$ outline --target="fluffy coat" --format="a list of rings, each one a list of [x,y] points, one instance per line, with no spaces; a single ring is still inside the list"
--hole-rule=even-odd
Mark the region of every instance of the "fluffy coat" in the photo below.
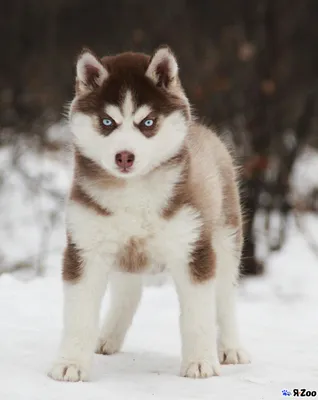
[[[239,269],[242,243],[242,220],[237,181],[232,159],[227,149],[213,131],[195,121],[191,114],[189,102],[179,80],[177,60],[169,48],[161,47],[151,57],[137,53],[125,53],[100,59],[88,50],[84,50],[77,60],[76,94],[70,108],[69,120],[74,142],[75,170],[67,211],[67,245],[64,256],[63,275],[65,292],[64,307],[64,329],[59,355],[50,372],[51,377],[58,380],[75,381],[88,379],[94,351],[104,354],[111,354],[119,351],[138,305],[142,291],[142,281],[145,274],[167,271],[172,275],[180,301],[180,324],[182,344],[181,375],[194,378],[219,375],[221,363],[245,363],[250,361],[240,344],[235,313],[235,287]],[[98,324],[100,304],[108,281],[111,289],[111,306],[98,338]],[[217,339],[217,323],[220,333]]]

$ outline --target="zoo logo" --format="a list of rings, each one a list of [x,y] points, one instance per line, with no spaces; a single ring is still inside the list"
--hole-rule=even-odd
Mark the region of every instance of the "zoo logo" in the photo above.
[[[282,395],[288,397],[286,396],[301,397],[314,397],[318,394],[317,393],[316,391],[312,391],[305,389],[293,389],[293,392],[289,391],[290,390],[283,389],[282,391]]]

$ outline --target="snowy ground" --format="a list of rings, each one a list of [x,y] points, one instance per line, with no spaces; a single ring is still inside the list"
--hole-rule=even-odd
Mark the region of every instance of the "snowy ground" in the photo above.
[[[0,153],[0,171],[11,171],[2,176],[0,207],[9,211],[0,215],[0,239],[2,243],[0,257],[0,271],[10,271],[17,264],[30,268],[34,273],[23,274],[24,269],[14,276],[7,274],[0,276],[0,400],[91,400],[198,399],[273,400],[283,398],[282,389],[305,388],[318,391],[318,317],[317,313],[318,291],[318,259],[311,252],[301,235],[291,225],[287,243],[282,251],[270,257],[267,276],[257,279],[245,280],[240,288],[238,309],[242,336],[245,345],[251,354],[252,361],[251,365],[222,367],[221,376],[206,380],[194,381],[179,377],[180,353],[180,342],[178,326],[178,305],[176,296],[171,286],[146,288],[142,303],[126,341],[122,353],[109,357],[96,355],[91,382],[72,384],[54,382],[45,375],[55,355],[61,330],[62,292],[59,276],[60,256],[64,244],[63,213],[63,200],[68,189],[71,170],[67,155],[36,154],[27,147],[21,147],[18,162],[20,171],[13,167],[14,153],[10,147],[2,149]],[[305,193],[317,185],[317,174],[318,156],[306,154],[296,169],[292,179],[298,192]],[[308,218],[307,225],[318,244],[318,216]],[[51,132],[53,136],[60,131],[63,141],[67,133],[59,127]],[[29,279],[40,273],[46,273],[46,278]],[[49,241],[43,242],[43,234],[49,230]],[[29,177],[27,181],[21,171]]]
[[[87,383],[61,383],[50,380],[46,374],[57,348],[60,334],[62,302],[61,284],[57,274],[23,283],[10,275],[1,275],[0,280],[0,330],[1,334],[0,355],[0,399],[7,400],[98,400],[191,399],[234,399],[239,400],[260,399],[273,400],[283,398],[282,389],[305,388],[318,391],[318,320],[317,316],[318,286],[318,260],[310,252],[302,237],[291,227],[290,237],[283,251],[271,256],[267,277],[247,280],[240,288],[238,310],[243,340],[252,357],[251,365],[222,367],[221,376],[197,381],[178,377],[180,341],[178,331],[178,305],[174,290],[168,285],[161,288],[147,288],[142,303],[126,341],[122,353],[109,357],[96,355],[91,381]],[[318,233],[318,225],[312,222],[314,228]]]

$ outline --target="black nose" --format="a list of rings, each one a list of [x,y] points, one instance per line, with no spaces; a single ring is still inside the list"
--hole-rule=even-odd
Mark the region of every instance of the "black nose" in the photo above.
[[[130,152],[126,151],[123,151],[116,154],[115,159],[116,164],[121,168],[126,169],[130,168],[133,165],[135,158],[134,154]]]

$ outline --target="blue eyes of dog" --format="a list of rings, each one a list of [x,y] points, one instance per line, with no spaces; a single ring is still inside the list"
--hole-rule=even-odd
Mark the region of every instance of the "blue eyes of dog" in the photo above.
[[[143,124],[144,126],[148,128],[153,126],[154,124],[154,120],[152,119],[148,119],[144,121]]]
[[[103,120],[102,118],[102,124],[107,127],[109,127],[113,125],[113,124],[112,120],[108,118],[104,118]]]
[[[114,128],[117,126],[115,122],[110,118],[102,118],[101,121],[102,125],[107,128]],[[142,121],[139,126],[141,127],[148,128],[152,128],[154,125],[156,120],[149,118]]]

